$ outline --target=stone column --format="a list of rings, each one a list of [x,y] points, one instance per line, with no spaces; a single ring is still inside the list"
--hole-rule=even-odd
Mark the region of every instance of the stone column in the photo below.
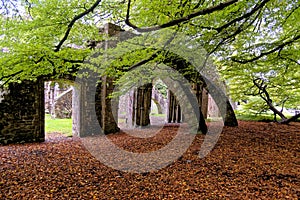
[[[113,79],[105,77],[100,78],[102,81],[96,87],[92,84],[84,82],[79,86],[75,86],[73,91],[73,107],[74,111],[72,116],[73,120],[73,134],[81,137],[104,133],[104,134],[115,133],[119,131],[117,119],[118,119],[118,100],[109,98],[113,91],[114,87],[113,83]]]
[[[174,94],[169,90],[168,93],[169,106],[168,113],[168,123],[178,123],[182,122],[182,116],[181,109],[179,103],[176,98]]]
[[[148,83],[150,84],[146,84],[136,89],[133,94],[132,101],[133,99],[132,121],[133,125],[138,126],[146,126],[150,125],[150,119],[151,105],[152,87],[152,83]]]
[[[99,120],[101,124],[101,127],[105,134],[114,133],[118,132],[120,129],[118,126],[118,104],[119,102],[117,98],[110,98],[110,97],[114,90],[113,78],[106,76],[102,77],[102,78],[100,95],[101,103],[101,119]]]
[[[81,86],[77,84],[73,86],[72,101],[72,111],[73,109],[72,116],[72,132],[73,136],[80,136],[80,122],[81,110],[80,112],[81,106]]]
[[[100,109],[101,111],[101,105],[97,97],[96,93],[97,95],[96,89],[93,82],[89,84],[88,80],[83,80],[80,84],[74,86],[73,94],[72,99],[72,105],[74,112],[72,113],[73,123],[73,135],[76,135],[80,137],[99,134],[101,133],[100,125],[97,116],[97,110]]]

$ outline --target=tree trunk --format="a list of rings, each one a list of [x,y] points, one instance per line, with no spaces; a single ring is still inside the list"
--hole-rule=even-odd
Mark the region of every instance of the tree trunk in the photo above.
[[[201,131],[202,134],[206,134],[208,130],[205,120],[204,116],[201,110],[201,108],[199,108],[200,115],[199,124],[198,131]]]
[[[205,88],[207,90],[214,100],[218,107],[224,122],[225,127],[226,126],[233,127],[238,126],[238,122],[235,115],[234,111],[230,103],[229,99],[223,91],[218,88],[208,80],[209,79],[204,78],[206,82],[207,86],[208,85],[210,86]],[[226,104],[226,107],[224,107],[225,105],[223,104]]]
[[[234,111],[228,98],[226,101],[227,106],[226,109],[226,114],[224,122],[225,127],[226,126],[233,127],[238,126],[238,122],[235,115]]]
[[[287,119],[282,112],[281,112],[274,107],[270,100],[267,100],[266,102],[268,105],[271,111],[273,111],[273,112],[275,116],[278,115],[279,115],[282,120],[286,120]]]
[[[293,121],[296,121],[299,117],[300,119],[300,113],[299,113],[294,116],[288,119],[285,119],[279,122],[282,124],[287,124]]]

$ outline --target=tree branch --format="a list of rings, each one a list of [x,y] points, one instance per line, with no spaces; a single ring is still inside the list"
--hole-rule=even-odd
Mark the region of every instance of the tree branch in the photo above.
[[[285,24],[288,19],[300,6],[300,5],[299,5],[295,7],[287,16],[282,24]]]
[[[0,78],[0,81],[4,80],[4,79],[12,77],[17,75],[23,72],[23,70],[21,70],[17,72],[9,75],[3,76]]]
[[[257,79],[253,79],[253,82],[255,86],[259,89],[261,98],[266,102],[270,110],[276,115],[276,114],[280,116],[282,120],[286,120],[287,119],[283,114],[283,113],[276,109],[272,102],[272,101],[267,90],[266,89],[267,85],[264,85],[264,81],[262,79],[258,78]],[[266,97],[262,96],[265,95]],[[257,82],[260,81],[260,83]]]
[[[288,119],[283,120],[278,123],[282,124],[287,124],[293,121],[296,121],[299,117],[300,119],[300,113],[297,114],[292,117]]]
[[[29,15],[32,20],[33,18],[31,14],[32,3],[31,3],[27,0],[25,0],[25,2],[28,6],[27,10]]]
[[[194,9],[198,9],[201,5],[202,4],[203,4],[205,0],[199,0],[197,4],[195,5]]]
[[[288,97],[287,97],[282,101],[281,112],[283,112],[285,102],[290,98]]]
[[[158,25],[155,26],[142,28],[138,27],[129,21],[130,16],[131,0],[128,0],[127,8],[127,12],[125,22],[126,24],[137,31],[142,32],[149,32],[154,31],[165,28],[174,26],[181,23],[188,21],[193,18],[198,17],[196,16],[206,15],[212,13],[216,11],[221,10],[237,2],[239,1],[237,0],[230,0],[226,2],[218,4],[218,5],[207,8],[190,14],[184,17],[179,18],[174,20],[172,20],[164,24]]]
[[[159,54],[163,52],[161,51],[165,50],[166,46],[170,44],[173,41],[177,34],[177,32],[174,32],[172,36],[172,37],[169,38],[165,43],[162,49],[162,50],[156,50],[150,57],[143,60],[133,65],[128,69],[126,70],[128,71],[132,70],[136,68],[153,60],[157,57],[158,57]],[[168,52],[167,50],[166,55]]]
[[[3,76],[0,78],[0,82],[5,79],[8,78],[5,82],[0,85],[0,88],[4,88],[2,87],[7,84],[13,77],[23,72],[23,70],[21,70],[17,72],[9,75]]]
[[[219,32],[220,32],[224,29],[228,28],[230,26],[235,23],[251,16],[256,12],[262,8],[270,1],[272,0],[265,0],[260,3],[262,4],[257,5],[249,12],[239,17],[234,19],[226,24],[225,24],[222,26],[215,29]]]
[[[258,12],[258,13],[250,23],[245,27],[242,26],[248,21],[248,19],[239,26],[235,31],[235,32],[230,35],[229,35],[226,37],[222,38],[222,40],[216,45],[214,49],[209,52],[209,56],[210,55],[213,53],[222,45],[227,41],[231,39],[232,40],[234,40],[236,35],[240,34],[242,32],[248,28],[255,22],[259,15],[260,15],[261,11]]]
[[[295,37],[288,41],[283,43],[268,51],[264,52],[263,52],[258,56],[254,57],[250,59],[244,59],[240,60],[233,57],[232,58],[231,57],[232,61],[237,62],[243,64],[245,64],[256,61],[265,56],[273,53],[277,51],[281,51],[285,46],[287,46],[300,39],[300,35],[296,35]]]
[[[76,22],[76,21],[80,19],[91,12],[93,12],[94,9],[99,5],[102,0],[97,0],[90,8],[79,14],[74,17],[69,24],[65,33],[65,34],[57,46],[56,46],[54,51],[57,52],[59,51],[63,44],[67,39],[70,33],[73,26]]]
[[[298,65],[300,65],[300,63],[296,60],[289,57],[284,57],[280,55],[279,58],[286,60],[288,60]]]
[[[125,71],[128,71],[132,70],[134,69],[153,60],[157,57],[158,57],[158,56],[161,52],[162,51],[157,51],[150,56],[150,57],[140,61],[140,62],[137,63],[131,66],[130,67],[130,68]]]

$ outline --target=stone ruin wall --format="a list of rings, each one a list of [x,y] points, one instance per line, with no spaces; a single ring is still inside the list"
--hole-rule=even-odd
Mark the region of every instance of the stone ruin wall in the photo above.
[[[44,99],[44,93],[43,82],[41,81],[34,83],[25,80],[22,84],[18,83],[11,83],[8,88],[1,90],[0,95],[0,144],[18,143],[29,142],[39,142],[44,141],[44,105],[41,99]]]

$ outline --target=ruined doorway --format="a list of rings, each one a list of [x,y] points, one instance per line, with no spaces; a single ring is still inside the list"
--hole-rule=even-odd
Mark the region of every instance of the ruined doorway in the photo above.
[[[62,134],[69,137],[73,136],[72,129],[73,128],[72,123],[73,105],[72,107],[73,99],[72,101],[74,88],[72,82],[66,80],[62,80],[58,81],[52,80],[54,81],[50,81],[44,82],[44,91],[45,121],[45,130],[46,138],[50,136],[51,134],[56,133]]]

